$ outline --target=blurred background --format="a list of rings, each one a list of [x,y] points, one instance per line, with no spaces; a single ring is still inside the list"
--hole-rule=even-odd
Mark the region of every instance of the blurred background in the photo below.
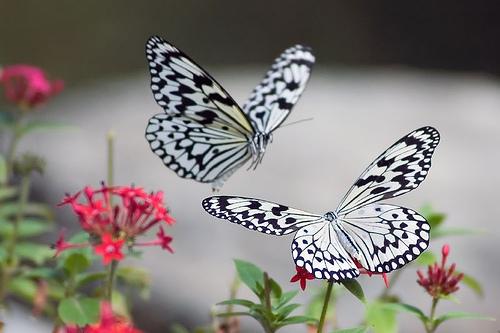
[[[212,218],[203,212],[199,202],[211,194],[209,186],[178,178],[151,153],[143,134],[148,118],[161,111],[152,98],[143,47],[149,35],[158,34],[172,42],[208,70],[242,105],[278,53],[296,43],[312,46],[317,60],[308,87],[288,121],[310,118],[314,120],[278,130],[261,166],[255,172],[242,170],[232,176],[220,193],[259,197],[320,214],[335,208],[341,197],[371,160],[407,132],[424,125],[437,126],[442,136],[429,177],[418,189],[393,202],[417,209],[427,202],[448,215],[449,226],[475,228],[485,231],[483,235],[445,238],[452,248],[451,259],[461,270],[475,276],[484,286],[485,294],[481,299],[465,287],[457,294],[462,304],[447,303],[440,309],[479,312],[499,318],[500,275],[498,206],[500,123],[500,5],[494,1],[459,2],[445,0],[437,2],[365,1],[217,1],[123,0],[95,1],[0,1],[0,64],[27,63],[39,66],[66,82],[66,90],[42,110],[38,116],[77,126],[79,130],[37,135],[22,143],[25,150],[33,150],[47,157],[48,167],[45,176],[38,179],[37,194],[54,205],[67,192],[75,192],[87,184],[97,186],[105,177],[105,134],[112,128],[117,135],[116,182],[165,191],[167,202],[178,222],[173,229],[175,255],[152,250],[136,263],[151,271],[153,292],[149,300],[138,300],[134,309],[137,326],[148,332],[166,332],[174,321],[190,327],[207,323],[211,305],[228,297],[228,287],[234,275],[233,257],[255,262],[285,286],[295,271],[289,249],[291,238],[267,237]],[[428,298],[416,284],[415,268],[409,268],[395,287],[405,302],[428,308]],[[362,316],[362,304],[346,296],[338,306],[339,323],[345,328],[357,324]],[[497,322],[457,321],[444,324],[440,332],[492,332],[500,329]],[[422,332],[419,321],[402,313],[399,329],[403,332]],[[383,287],[380,279],[360,278],[368,297],[379,294]],[[65,209],[57,209],[59,225],[69,228],[77,222]],[[247,333],[259,330],[250,318],[242,320]],[[42,332],[39,322],[35,329],[23,328],[23,332]],[[439,251],[442,241],[432,243],[432,250]],[[285,331],[303,332],[299,326]],[[308,292],[300,294],[307,301]]]

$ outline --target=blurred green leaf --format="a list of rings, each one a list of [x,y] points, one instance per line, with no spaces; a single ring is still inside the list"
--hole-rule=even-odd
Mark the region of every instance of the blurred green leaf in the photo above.
[[[271,295],[273,298],[278,299],[280,298],[282,294],[282,290],[278,283],[275,280],[271,279],[270,278]]]
[[[354,327],[356,328],[343,329],[334,331],[334,333],[363,333],[368,332],[368,328],[366,327]]]
[[[349,280],[345,280],[341,281],[341,284],[352,294],[362,302],[365,304],[366,300],[362,287],[356,279],[347,279]]]
[[[34,218],[26,218],[19,224],[17,232],[18,232],[18,237],[23,238],[36,236],[44,233],[52,229],[51,223],[46,221]],[[4,237],[8,237],[13,234],[14,228],[12,223],[7,221],[3,219],[0,219],[0,236]]]
[[[435,319],[435,325],[437,326],[444,322],[445,321],[453,319],[469,319],[484,320],[495,321],[496,319],[492,317],[486,316],[479,314],[464,312],[449,312]]]
[[[114,290],[112,294],[112,306],[113,312],[119,315],[130,319],[131,317],[126,297],[123,294],[116,290]]]
[[[435,254],[429,250],[428,250],[424,252],[420,254],[420,255],[415,261],[416,264],[422,266],[427,266],[431,265],[437,261],[437,258]]]
[[[217,303],[217,305],[236,305],[245,306],[243,307],[251,308],[257,305],[257,304],[251,301],[243,299],[232,299],[228,300]]]
[[[19,130],[19,135],[22,136],[29,134],[33,132],[50,132],[58,130],[73,130],[77,129],[77,127],[59,123],[43,121],[31,121],[22,126]]]
[[[479,281],[469,275],[464,273],[463,277],[461,282],[471,289],[474,293],[480,297],[484,297],[484,292],[482,287]],[[459,274],[458,272],[455,274]]]
[[[31,279],[23,277],[16,277],[11,279],[9,284],[9,288],[10,292],[19,297],[27,301],[32,301],[37,291],[37,284]]]
[[[143,297],[147,297],[148,296],[151,279],[148,271],[135,267],[125,266],[118,268],[116,274],[118,279],[123,282],[129,286],[132,286],[138,289]]]
[[[12,127],[12,126],[14,123],[14,118],[12,113],[6,112],[0,112],[0,128],[7,128]]]
[[[16,196],[18,192],[18,190],[16,187],[8,186],[10,187],[5,186],[1,186],[0,189],[0,201],[3,201],[7,199],[10,199]]]
[[[74,276],[86,270],[91,264],[90,260],[84,255],[81,253],[73,253],[64,259],[64,267],[70,275]]]
[[[278,310],[276,312],[277,315],[280,320],[281,320],[287,317],[288,315],[301,306],[302,305],[297,303],[293,303],[282,307]]]
[[[97,281],[104,280],[107,276],[106,272],[90,272],[88,273],[83,273],[78,275],[76,279],[76,286],[79,287],[85,286],[86,284],[91,283]]]
[[[23,210],[24,216],[34,216],[41,217],[49,221],[53,221],[53,213],[51,209],[47,205],[39,203],[29,203],[25,205]],[[20,207],[18,202],[10,202],[4,203],[0,206],[0,217],[12,217],[16,215]]]
[[[317,320],[313,318],[305,316],[291,316],[293,317],[289,317],[284,320],[280,321],[280,324],[277,326],[280,327],[296,324],[317,324]]]
[[[97,322],[99,320],[100,304],[99,299],[91,298],[73,298],[69,298],[63,299],[60,303],[58,307],[58,312],[60,319],[66,324],[75,324],[79,326],[83,326],[89,324]]]
[[[188,329],[187,329],[183,326],[179,324],[173,324],[170,328],[170,333],[190,333]]]
[[[15,250],[15,254],[21,258],[31,261],[38,265],[40,265],[54,256],[54,252],[48,245],[44,245],[35,243],[25,242],[17,243]]]
[[[307,307],[306,311],[306,315],[310,317],[315,318],[319,320],[322,311],[324,300],[326,296],[326,288],[324,287],[322,288],[318,288],[311,299]],[[334,316],[336,309],[336,303],[340,295],[345,292],[346,289],[342,286],[338,284],[335,284],[331,295],[329,305],[327,309],[326,320],[330,319]]]
[[[385,307],[383,302],[374,302],[367,305],[365,318],[368,325],[373,331],[375,333],[393,333],[397,332],[396,310],[391,309]]]
[[[420,210],[420,214],[425,218],[430,225],[431,227],[431,233],[433,228],[436,228],[441,225],[444,221],[446,217],[447,216],[443,213],[436,212],[432,207],[432,206],[428,204],[423,206]]]
[[[0,155],[0,184],[6,184],[7,182],[7,164],[5,159],[3,155],[1,153]]]
[[[404,312],[409,313],[414,315],[421,320],[426,321],[427,317],[421,310],[414,306],[408,304],[400,303],[379,303],[381,308],[383,308],[399,312]]]
[[[283,293],[278,301],[278,303],[275,307],[279,308],[283,306],[293,299],[298,293],[298,291],[294,290],[295,291],[290,291]]]
[[[262,270],[255,265],[249,262],[237,259],[234,260],[234,261],[239,277],[243,283],[249,287],[255,294],[259,295],[259,290],[258,286],[260,286],[262,291],[264,274]]]
[[[431,238],[438,238],[448,236],[458,236],[475,235],[484,234],[484,230],[471,229],[467,228],[449,227],[440,227],[433,230],[431,228]]]

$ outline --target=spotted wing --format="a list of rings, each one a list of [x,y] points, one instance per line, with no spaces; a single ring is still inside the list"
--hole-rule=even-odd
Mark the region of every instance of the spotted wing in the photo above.
[[[315,60],[310,48],[301,45],[297,45],[284,51],[274,62],[270,69],[266,74],[263,80],[253,91],[248,100],[243,107],[243,111],[248,115],[253,125],[259,132],[270,133],[278,127],[286,118],[304,90],[310,75],[311,70]]]
[[[251,124],[241,109],[228,93],[211,76],[184,53],[160,37],[154,36],[146,42],[146,57],[148,61],[151,78],[151,90],[156,101],[165,111],[169,115],[181,115],[189,117],[199,118],[202,125],[222,127],[228,127],[225,131],[246,137],[252,137],[254,131]]]
[[[202,207],[210,214],[218,218],[224,219],[250,229],[264,233],[278,236],[293,233],[303,226],[323,220],[323,216],[309,213],[282,205],[263,200],[250,198],[229,196],[213,196],[202,200]]]
[[[344,230],[355,245],[357,252],[353,255],[368,271],[381,273],[388,272],[400,268],[416,258],[429,246],[430,226],[422,216],[410,209],[392,205],[374,203],[353,211],[341,217],[338,221],[340,228]]]
[[[431,165],[431,158],[434,151],[439,142],[440,138],[438,131],[432,127],[423,127],[410,133],[399,140],[377,158],[361,175],[342,200],[336,211],[339,217],[368,204],[398,196],[408,192],[416,188],[425,178]]]
[[[337,233],[334,228],[334,224],[324,219],[322,219],[301,228],[296,234],[292,243],[292,255],[296,265],[300,267],[303,267],[317,278],[322,279],[332,279],[336,281],[354,278],[359,275],[359,271],[347,251],[342,245]]]
[[[207,126],[203,117],[183,115],[170,115],[162,113],[152,116],[146,129],[146,137],[152,150],[163,162],[169,168],[181,177],[195,180],[201,182],[216,183],[214,189],[218,187],[218,182],[243,164],[252,156],[246,138],[225,130],[215,125]]]

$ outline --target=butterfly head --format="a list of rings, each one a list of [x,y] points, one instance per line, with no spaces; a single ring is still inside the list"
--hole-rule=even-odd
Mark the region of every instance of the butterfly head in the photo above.
[[[272,140],[272,133],[258,132],[251,138],[250,144],[250,149],[252,153],[253,160],[250,168],[256,168],[257,165],[261,163],[267,146]]]
[[[327,212],[324,216],[324,217],[327,221],[332,222],[336,220],[337,220],[338,217],[336,213],[329,211],[331,212]]]

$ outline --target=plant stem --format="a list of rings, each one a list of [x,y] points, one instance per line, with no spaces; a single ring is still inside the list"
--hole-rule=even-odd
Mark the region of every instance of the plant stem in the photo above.
[[[21,137],[21,131],[22,123],[24,116],[24,112],[19,115],[15,114],[12,138],[6,152],[6,166],[7,184],[11,178],[13,170],[13,164],[14,162],[16,149],[18,144]]]
[[[118,263],[118,261],[114,260],[113,260],[109,266],[108,269],[108,273],[106,285],[105,295],[105,299],[111,304],[112,299],[112,295],[114,280]]]
[[[324,327],[326,315],[329,303],[333,288],[334,280],[329,280],[328,282],[327,289],[324,302],[318,327],[318,333],[322,333]]]
[[[431,310],[430,314],[429,319],[425,326],[426,330],[427,333],[432,333],[436,331],[437,326],[435,322],[435,313],[437,305],[439,298],[433,298],[432,303]]]
[[[113,186],[114,182],[114,144],[115,134],[113,130],[109,130],[106,137],[107,141],[107,185],[111,187]]]

